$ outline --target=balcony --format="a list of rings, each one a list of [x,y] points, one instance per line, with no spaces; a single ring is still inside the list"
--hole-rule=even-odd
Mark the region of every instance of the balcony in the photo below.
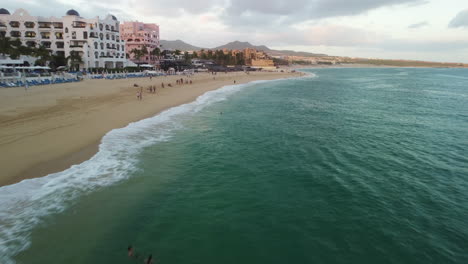
[[[8,24],[10,24],[10,27],[15,28],[19,28],[20,27],[20,23],[17,21],[12,21]]]
[[[51,24],[50,23],[46,23],[40,22],[38,24],[38,28],[41,29],[49,29],[51,28]]]
[[[28,22],[30,21],[26,22],[25,21],[24,26],[27,28],[34,28],[35,27],[35,23],[33,22]]]
[[[87,24],[84,22],[79,21],[75,21],[72,23],[72,27],[75,28],[85,28]]]
[[[71,48],[82,48],[85,46],[81,44],[74,44],[69,46]]]
[[[63,23],[58,22],[54,22],[53,25],[54,28],[57,29],[63,29]]]
[[[25,37],[28,38],[35,38],[36,37],[36,33],[31,31],[27,31],[25,34]]]

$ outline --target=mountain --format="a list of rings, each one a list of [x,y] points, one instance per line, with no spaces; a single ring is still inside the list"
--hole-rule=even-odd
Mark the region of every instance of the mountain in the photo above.
[[[187,43],[181,40],[160,40],[160,43],[162,47],[162,49],[177,50],[185,51],[189,51],[200,50],[204,48],[197,47]]]
[[[214,48],[216,50],[226,49],[231,50],[240,50],[248,48],[255,49],[260,51],[264,51],[266,52],[271,51],[268,47],[264,46],[265,45],[257,46],[253,45],[248,42],[246,42],[234,41],[218,47]]]
[[[318,54],[306,52],[301,52],[289,50],[275,50],[271,49],[264,45],[255,46],[248,42],[234,41],[218,47],[212,48],[212,50],[219,50],[223,49],[234,50],[242,50],[248,48],[255,49],[261,51],[263,51],[272,56],[290,56],[313,57],[318,57],[329,56],[325,54]],[[178,50],[185,51],[195,51],[203,49],[210,50],[207,48],[202,48],[188,44],[181,40],[170,41],[166,40],[161,40],[162,49]]]

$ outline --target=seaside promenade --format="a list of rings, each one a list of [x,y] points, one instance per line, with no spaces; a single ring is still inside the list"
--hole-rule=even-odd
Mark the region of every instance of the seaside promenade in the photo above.
[[[1,166],[0,186],[16,183],[24,179],[44,176],[51,173],[60,171],[91,158],[97,151],[101,138],[112,129],[123,127],[133,122],[150,117],[166,109],[192,101],[204,93],[233,83],[240,84],[256,80],[266,80],[298,76],[302,73],[274,72],[256,72],[248,74],[241,72],[219,73],[215,79],[208,73],[201,73],[188,77],[181,75],[151,78],[141,78],[110,80],[85,80],[81,82],[39,86],[26,90],[21,87],[0,89],[0,153],[0,168]],[[192,80],[193,84],[176,85],[176,80],[182,78]],[[143,87],[143,100],[138,102],[135,94]],[[157,86],[156,94],[148,93],[147,88],[151,85]],[[166,88],[160,87],[163,82]],[[173,87],[168,87],[169,82]]]

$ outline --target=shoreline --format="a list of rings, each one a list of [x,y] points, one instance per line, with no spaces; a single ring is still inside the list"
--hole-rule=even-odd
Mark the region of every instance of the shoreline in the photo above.
[[[301,72],[292,73],[286,72],[222,73],[215,75],[200,73],[188,78],[184,76],[171,76],[163,77],[116,80],[87,80],[77,83],[34,87],[27,91],[20,87],[0,90],[0,121],[3,125],[0,129],[0,152],[5,154],[0,156],[0,165],[2,172],[0,179],[0,187],[17,183],[23,180],[41,177],[67,169],[72,166],[83,162],[94,156],[98,151],[102,137],[113,129],[122,128],[133,122],[152,117],[170,108],[191,102],[208,91],[216,90],[227,85],[246,83],[258,80],[270,80],[303,76]],[[133,82],[143,87],[143,101],[137,101],[136,96],[137,88],[133,87]],[[193,84],[176,85],[175,81],[180,78],[192,80]],[[149,93],[146,89],[149,85],[154,85],[158,88],[156,94]],[[165,88],[161,88],[161,82],[165,82]],[[167,87],[167,83],[171,83],[173,87]]]

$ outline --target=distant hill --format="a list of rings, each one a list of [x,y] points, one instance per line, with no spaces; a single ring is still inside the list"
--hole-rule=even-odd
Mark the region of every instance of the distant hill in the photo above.
[[[181,40],[160,40],[160,44],[162,45],[162,49],[176,50],[187,51],[192,51],[204,49],[187,43]]]
[[[289,50],[273,50],[264,45],[255,46],[248,42],[234,41],[218,47],[212,48],[212,50],[219,50],[223,49],[234,50],[242,50],[248,48],[254,49],[265,52],[270,55],[275,56],[291,56],[314,57],[319,57],[328,56],[325,54],[318,54],[306,52],[300,52]],[[183,51],[195,51],[203,49],[208,50],[208,48],[203,48],[191,45],[181,40],[170,41],[166,40],[160,40],[163,49],[168,49],[175,50],[177,49]]]
[[[269,48],[263,45],[257,46],[250,44],[252,43],[246,42],[234,41],[218,47],[214,48],[216,50],[226,49],[231,50],[240,50],[248,48],[255,49],[260,51],[264,51],[266,52],[271,51]]]

